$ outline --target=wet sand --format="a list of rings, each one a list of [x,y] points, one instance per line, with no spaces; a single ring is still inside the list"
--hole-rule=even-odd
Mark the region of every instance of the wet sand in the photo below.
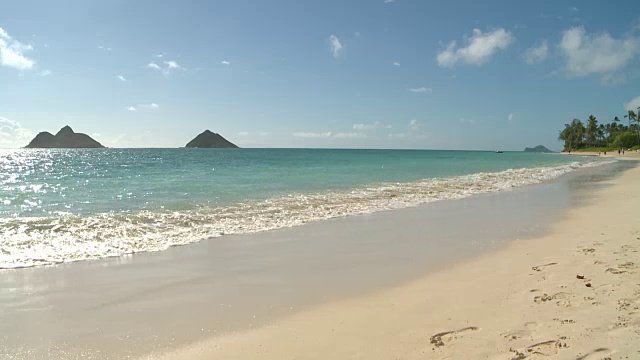
[[[2,271],[0,279],[0,355],[15,359],[72,359],[76,358],[113,359],[168,353],[175,358],[231,358],[237,354],[250,358],[249,353],[233,348],[233,339],[248,339],[248,350],[261,335],[276,337],[259,345],[286,352],[308,358],[337,358],[329,353],[315,357],[317,348],[331,346],[333,342],[313,341],[304,341],[310,348],[285,346],[292,338],[273,330],[305,316],[334,317],[321,309],[339,310],[346,301],[357,308],[372,309],[367,302],[386,290],[437,271],[451,272],[481,254],[498,254],[511,240],[542,237],[555,220],[566,216],[568,208],[593,203],[592,193],[611,190],[600,188],[603,181],[632,165],[621,163],[592,169],[585,169],[546,184],[527,187],[510,192],[429,204],[420,207],[314,223],[300,227],[244,236],[230,236],[155,253],[48,267]],[[430,292],[439,294],[437,299],[451,302],[451,284],[442,283]],[[295,328],[299,335],[312,336],[317,326],[311,321],[308,328]],[[384,321],[375,326],[379,334],[396,331]],[[232,344],[220,355],[213,350],[217,344]],[[400,351],[391,340],[395,338],[390,333],[387,347]],[[357,343],[369,339],[365,333],[360,339],[344,338]],[[371,314],[375,318],[394,315],[384,312]],[[267,354],[258,352],[253,358],[269,358]],[[467,280],[459,279],[453,282],[463,284]],[[319,321],[317,329],[321,332],[323,323]],[[340,358],[357,356],[345,353]],[[367,314],[355,311],[355,317]]]

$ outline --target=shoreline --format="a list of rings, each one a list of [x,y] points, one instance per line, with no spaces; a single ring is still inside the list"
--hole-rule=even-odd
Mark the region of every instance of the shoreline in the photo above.
[[[162,354],[145,355],[142,359],[198,359],[213,358],[236,359],[280,359],[357,358],[378,359],[401,358],[534,358],[541,355],[588,359],[605,357],[615,353],[615,358],[639,356],[640,340],[640,294],[638,270],[640,266],[637,253],[640,248],[640,228],[637,224],[637,209],[640,204],[640,167],[635,167],[608,181],[609,187],[596,190],[590,203],[570,210],[560,221],[552,225],[549,233],[537,238],[510,242],[507,246],[437,271],[401,286],[354,298],[319,305],[263,327],[211,338]]]
[[[289,228],[332,219],[363,215],[418,206],[439,201],[463,199],[479,195],[508,191],[525,186],[544,183],[580,169],[605,165],[606,161],[573,161],[559,164],[533,164],[529,167],[518,167],[493,171],[481,171],[464,174],[396,182],[381,182],[344,189],[337,189],[306,193],[292,193],[259,200],[177,211],[136,211],[125,216],[120,213],[101,213],[83,216],[66,216],[59,218],[18,217],[9,219],[10,229],[5,233],[4,244],[9,247],[9,251],[0,253],[0,270],[34,267],[128,255],[136,253],[164,251],[173,246],[189,245],[211,238],[229,235],[243,235]],[[29,238],[39,240],[35,242],[26,241],[22,229],[30,229]]]
[[[612,151],[607,153],[605,156],[604,153],[596,152],[584,151],[564,152],[564,151],[559,153],[564,155],[585,156],[594,156],[610,158],[615,158],[621,160],[640,160],[640,153],[635,151],[627,151],[623,154],[617,154],[617,151]]]
[[[70,359],[91,357],[97,359],[135,358],[183,350],[209,340],[249,333],[322,307],[351,299],[365,299],[370,295],[393,290],[423,278],[426,274],[439,273],[503,248],[514,239],[534,239],[548,233],[551,225],[566,217],[567,210],[592,201],[590,194],[603,186],[603,181],[614,179],[637,164],[628,161],[583,169],[540,184],[525,186],[509,191],[479,195],[460,200],[436,202],[415,207],[351,217],[338,218],[270,232],[222,237],[159,252],[42,267],[8,270],[0,280],[0,307],[6,310],[0,323],[0,353],[15,359]]]

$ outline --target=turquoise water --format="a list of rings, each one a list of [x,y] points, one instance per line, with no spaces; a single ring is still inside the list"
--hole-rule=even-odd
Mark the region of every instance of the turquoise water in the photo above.
[[[416,205],[432,201],[457,198],[544,181],[583,166],[576,159],[561,155],[509,152],[498,154],[492,152],[371,150],[283,149],[158,149],[24,150],[0,151],[0,267],[18,267],[121,255],[141,251],[153,251],[225,234],[252,232],[299,225],[309,221]]]

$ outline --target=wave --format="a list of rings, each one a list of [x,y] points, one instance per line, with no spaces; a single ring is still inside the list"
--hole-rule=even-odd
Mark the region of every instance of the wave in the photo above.
[[[438,178],[402,183],[386,183],[345,191],[337,191],[309,194],[297,194],[251,203],[245,203],[223,207],[200,207],[192,210],[176,212],[164,211],[148,211],[117,213],[107,213],[89,216],[20,217],[0,220],[1,245],[0,252],[0,269],[26,267],[126,255],[132,253],[164,250],[172,246],[183,245],[228,234],[244,234],[297,226],[314,221],[409,207],[436,201],[465,198],[474,195],[508,190],[516,187],[540,183],[581,168],[604,165],[615,161],[599,161],[583,163],[576,162],[560,166],[514,169],[491,173],[479,173],[447,178]]]

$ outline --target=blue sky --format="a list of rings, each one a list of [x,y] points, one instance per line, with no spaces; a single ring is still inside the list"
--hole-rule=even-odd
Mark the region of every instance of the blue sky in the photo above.
[[[602,1],[423,1],[417,0],[245,1],[146,1],[57,1],[7,0],[0,5],[0,147],[22,147],[39,131],[55,132],[66,124],[112,147],[179,147],[207,128],[244,147],[314,147],[484,149],[518,150],[540,143],[558,149],[557,134],[563,123],[593,114],[603,122],[625,113],[625,107],[640,107],[640,1],[617,1],[615,5]]]

